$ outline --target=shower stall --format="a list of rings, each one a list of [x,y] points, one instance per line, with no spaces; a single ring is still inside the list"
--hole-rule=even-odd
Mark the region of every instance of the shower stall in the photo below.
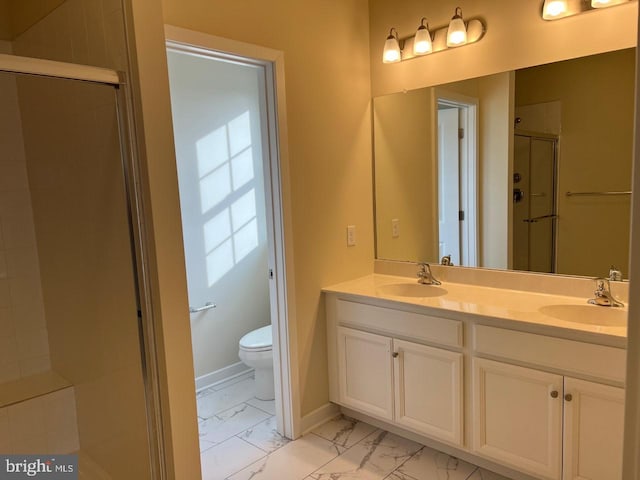
[[[124,17],[127,2],[120,0],[54,0],[47,2],[5,1],[0,36],[0,455],[37,455],[45,458],[65,454],[77,454],[79,479],[144,479],[165,478],[153,325],[150,313],[138,191],[139,175],[130,130],[131,94],[125,81],[129,70]]]
[[[40,70],[39,62],[0,54],[0,214],[0,455],[43,455],[78,454],[80,479],[159,479],[150,419],[149,365],[145,365],[145,325],[139,292],[130,175],[132,170],[128,162],[122,87],[115,72],[59,64],[52,69],[60,79]],[[27,66],[19,73],[8,73],[12,64]]]
[[[518,132],[514,137],[513,220],[513,246],[514,268],[518,270],[552,273],[556,271],[557,179],[557,136],[542,133]]]

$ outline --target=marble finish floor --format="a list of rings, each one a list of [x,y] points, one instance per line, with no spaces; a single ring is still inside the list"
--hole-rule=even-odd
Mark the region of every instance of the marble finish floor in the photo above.
[[[202,391],[197,396],[203,480],[509,480],[504,477],[362,422],[342,416],[335,418],[295,441],[291,441],[277,434],[274,402],[264,402],[253,398],[254,384],[253,378],[246,378]]]

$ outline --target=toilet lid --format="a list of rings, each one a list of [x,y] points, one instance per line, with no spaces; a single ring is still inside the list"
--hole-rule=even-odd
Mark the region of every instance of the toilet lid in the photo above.
[[[239,344],[240,348],[247,350],[263,350],[272,348],[272,326],[270,325],[265,326],[250,332],[245,335],[240,339]]]

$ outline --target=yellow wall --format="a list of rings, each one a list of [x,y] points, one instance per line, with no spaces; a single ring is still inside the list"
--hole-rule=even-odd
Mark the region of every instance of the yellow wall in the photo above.
[[[625,407],[625,426],[623,478],[638,478],[640,474],[640,302],[630,302],[627,335],[627,370]],[[632,208],[630,276],[634,279],[630,284],[629,291],[629,298],[634,299],[640,298],[640,282],[636,281],[640,274],[640,213],[640,194],[632,197],[633,204]],[[640,149],[634,148],[634,165],[632,182],[634,192],[640,191]],[[640,138],[640,96],[636,95],[634,103],[635,109],[634,120],[634,138]],[[636,90],[640,92],[640,78],[636,78],[635,84]],[[636,63],[640,52],[636,48]]]
[[[371,133],[368,25],[368,8],[366,0],[297,1],[291,0],[232,2],[217,0],[162,0],[165,23],[283,51],[285,64],[290,169],[293,243],[286,246],[292,248],[295,256],[295,319],[297,334],[303,415],[328,402],[325,319],[320,292],[322,286],[371,272],[373,267],[373,230],[371,162]],[[357,226],[357,247],[346,247],[346,225]]]
[[[438,261],[438,201],[437,156],[434,149],[436,130],[433,88],[415,90],[407,93],[379,97],[374,101],[373,110],[375,166],[376,232],[378,258],[405,261]],[[399,219],[400,235],[394,239],[392,235],[392,219]]]
[[[10,9],[9,0],[0,0],[0,40],[10,40],[13,38],[11,26],[10,15]]]
[[[514,72],[507,72],[478,79],[480,98],[480,139],[479,143],[481,163],[480,170],[480,266],[492,268],[511,268],[512,262],[511,256],[512,235],[511,220],[512,206],[511,197],[513,162],[513,125],[511,120],[513,116]]]
[[[374,96],[497,73],[545,63],[630,47],[636,44],[638,1],[612,8],[551,22],[543,21],[540,16],[542,1],[486,0],[447,0],[426,2],[418,0],[370,0],[370,21],[372,92]],[[456,6],[461,6],[465,18],[482,18],[487,26],[486,34],[478,43],[451,51],[441,52],[397,64],[383,64],[381,60],[384,41],[391,27],[396,27],[401,37],[413,35],[421,17],[425,16],[433,28],[447,26]]]
[[[612,264],[623,270],[624,276],[628,278],[630,197],[566,197],[566,191],[626,191],[631,189],[631,175],[633,136],[633,108],[635,73],[635,49],[628,49],[519,71],[516,74],[516,106],[561,100],[561,131],[559,148],[558,193],[558,241],[557,245],[558,273],[604,276]]]

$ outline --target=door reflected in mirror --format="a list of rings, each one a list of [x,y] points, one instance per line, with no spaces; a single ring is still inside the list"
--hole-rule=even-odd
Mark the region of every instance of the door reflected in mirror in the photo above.
[[[628,266],[635,73],[635,49],[627,49],[374,98],[373,104],[376,242],[377,259],[438,262],[448,254],[457,265],[604,277],[612,264],[626,273]]]

